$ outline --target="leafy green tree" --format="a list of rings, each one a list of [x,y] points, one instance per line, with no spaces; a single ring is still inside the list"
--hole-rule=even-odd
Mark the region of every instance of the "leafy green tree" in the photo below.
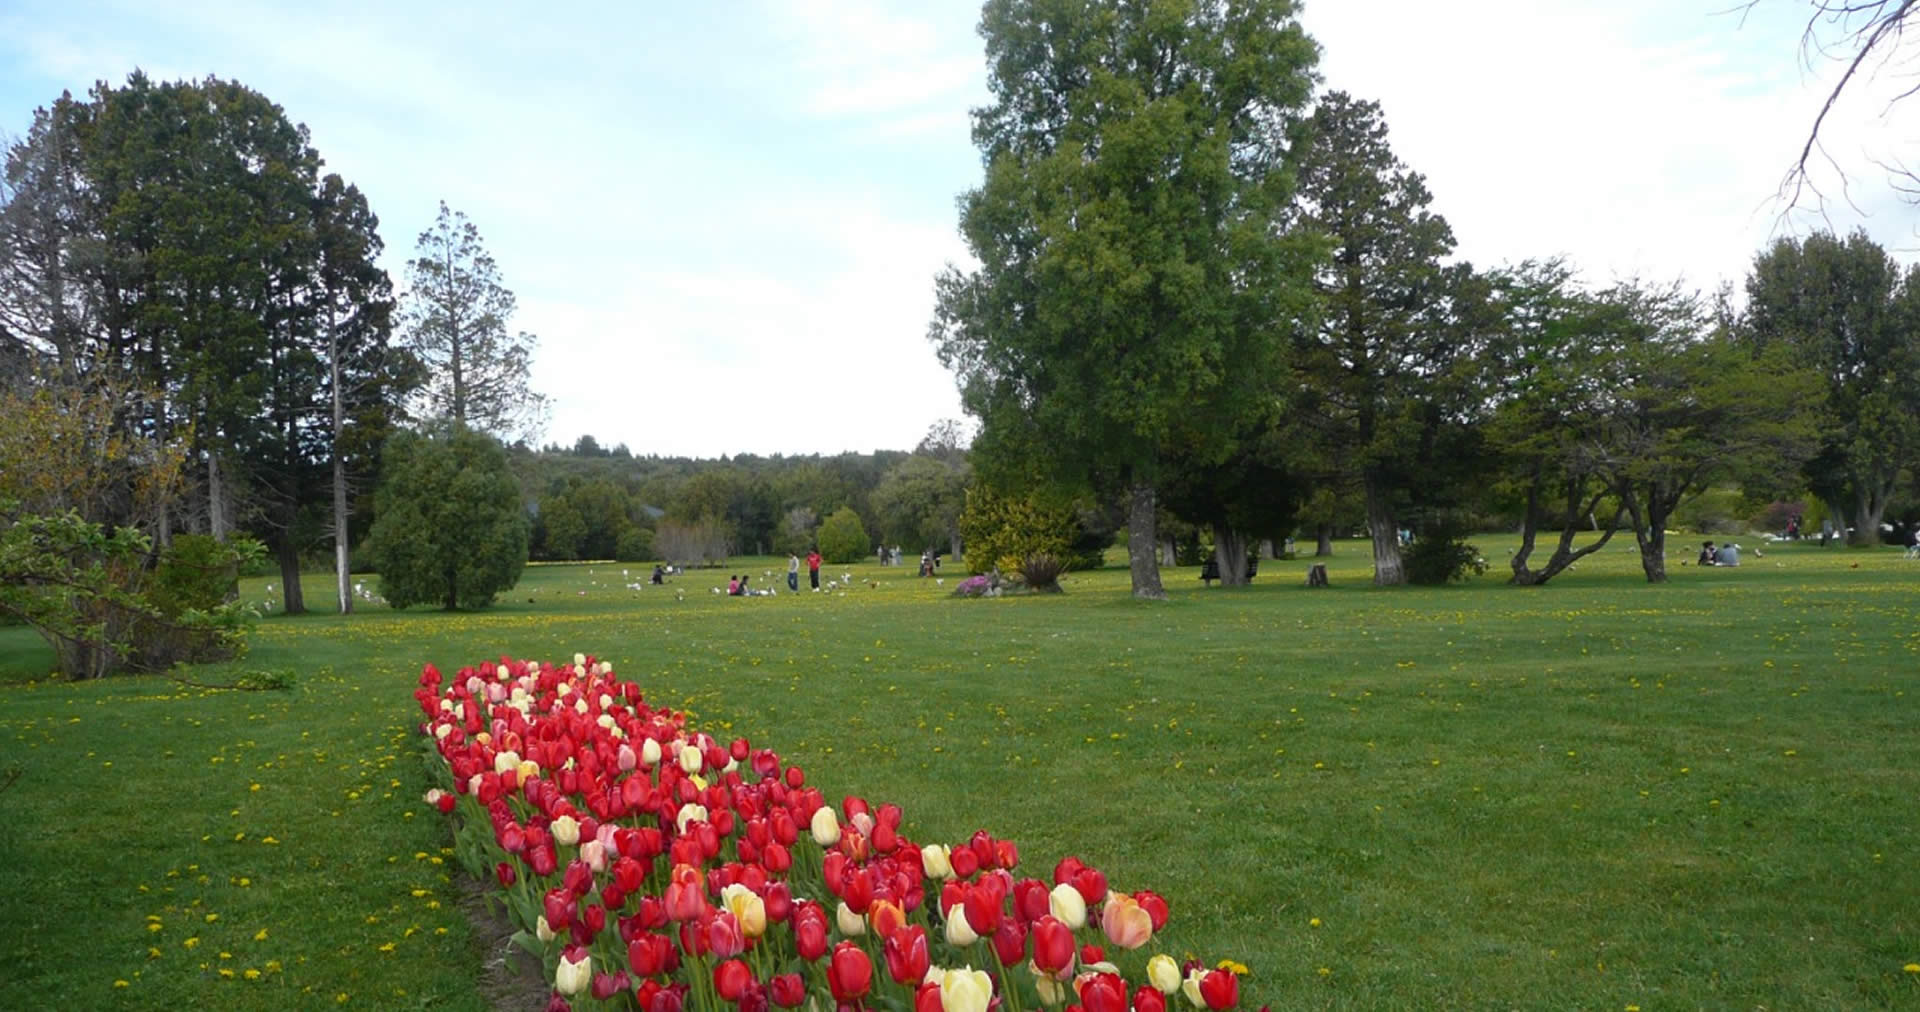
[[[857,563],[868,555],[872,546],[860,517],[851,507],[842,507],[827,517],[818,531],[819,550],[826,561],[837,564]]]
[[[1461,345],[1446,316],[1451,288],[1461,282],[1440,264],[1455,244],[1447,221],[1425,209],[1432,199],[1422,176],[1409,170],[1391,151],[1380,106],[1334,91],[1323,96],[1308,126],[1309,136],[1300,166],[1300,225],[1328,237],[1333,253],[1315,280],[1323,304],[1314,325],[1301,329],[1295,361],[1303,402],[1298,416],[1309,426],[1324,457],[1341,462],[1357,476],[1373,546],[1375,585],[1404,584],[1394,498],[1421,466],[1420,451],[1429,411]]]
[[[588,524],[569,495],[546,496],[540,500],[539,518],[534,527],[534,543],[531,549],[543,559],[557,561],[569,561],[582,558],[581,547],[588,535]]]
[[[1757,348],[1784,347],[1795,361],[1818,372],[1825,379],[1821,400],[1827,414],[1818,454],[1808,462],[1807,476],[1811,489],[1852,524],[1854,544],[1874,544],[1902,473],[1920,454],[1920,267],[1902,272],[1885,250],[1860,231],[1842,240],[1826,232],[1801,239],[1781,238],[1757,257],[1746,285],[1748,305],[1745,333]]]
[[[538,433],[547,415],[546,397],[529,389],[529,374],[536,337],[525,332],[511,333],[509,324],[516,307],[515,295],[501,283],[498,266],[484,246],[478,228],[461,212],[452,210],[442,201],[436,222],[418,236],[416,257],[407,264],[408,289],[404,303],[406,345],[430,368],[432,378],[427,391],[428,412],[497,436]]]
[[[380,576],[382,594],[394,608],[436,603],[447,610],[483,608],[516,583],[528,558],[529,524],[501,444],[486,435],[456,425],[432,434],[398,433],[385,449],[386,471],[379,493],[377,516],[367,550]]]
[[[1709,332],[1697,298],[1678,289],[1623,284],[1607,293],[1622,322],[1600,378],[1604,390],[1606,417],[1584,448],[1631,518],[1648,582],[1665,582],[1665,528],[1678,503],[1728,477],[1769,468],[1791,472],[1814,448],[1817,376],[1776,351],[1758,355],[1721,334]]]
[[[1304,264],[1313,251],[1278,226],[1289,193],[1288,140],[1310,95],[1316,48],[1299,26],[1292,0],[1260,0],[1108,5],[1035,0],[988,0],[982,15],[992,101],[974,114],[974,136],[986,169],[982,185],[962,196],[961,231],[979,268],[947,270],[936,283],[937,309],[930,333],[943,363],[959,375],[965,409],[982,421],[974,466],[1005,479],[1043,469],[1053,479],[1123,492],[1128,503],[1130,572],[1135,597],[1163,598],[1155,549],[1156,499],[1173,461],[1213,464],[1225,459],[1245,417],[1270,401],[1282,347],[1275,332],[1304,302]]]
[[[1593,296],[1580,289],[1572,272],[1563,262],[1529,261],[1496,274],[1494,302],[1502,320],[1482,357],[1484,390],[1494,408],[1486,424],[1487,441],[1502,464],[1502,484],[1515,493],[1521,512],[1521,545],[1510,560],[1512,584],[1541,587],[1573,564],[1607,545],[1627,511],[1601,472],[1593,445],[1604,436],[1615,404],[1607,365],[1615,356],[1624,355],[1638,328],[1627,289]],[[1544,565],[1533,566],[1537,539],[1542,530],[1557,531],[1557,538]],[[1578,544],[1581,529],[1591,526],[1600,528],[1585,544]],[[1594,513],[1609,499],[1614,503],[1603,524]]]
[[[1300,476],[1286,463],[1285,442],[1277,428],[1264,437],[1250,432],[1239,441],[1239,449],[1219,466],[1200,468],[1181,475],[1167,485],[1166,506],[1187,522],[1210,528],[1222,585],[1247,586],[1250,549],[1261,539],[1283,540],[1294,527],[1308,489]]]
[[[916,453],[899,463],[883,477],[871,496],[883,542],[909,545],[916,549],[946,545],[952,555],[959,556],[962,545],[958,524],[960,514],[964,508],[966,488],[970,473],[963,463],[957,466],[939,458]]]

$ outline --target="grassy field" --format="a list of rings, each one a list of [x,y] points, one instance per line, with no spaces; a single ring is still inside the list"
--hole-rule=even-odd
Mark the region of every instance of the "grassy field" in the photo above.
[[[1783,547],[1732,571],[1675,567],[1671,585],[1646,587],[1632,551],[1610,549],[1543,590],[1504,587],[1495,573],[1464,587],[1372,590],[1364,544],[1340,544],[1329,591],[1304,588],[1305,561],[1265,563],[1252,589],[1202,589],[1195,569],[1168,570],[1169,603],[1132,602],[1122,568],[1069,576],[1065,596],[961,602],[908,568],[828,567],[854,578],[846,592],[732,600],[709,593],[725,570],[635,592],[618,565],[534,567],[495,610],[268,617],[244,663],[194,672],[205,683],[253,670],[293,675],[292,691],[219,692],[146,677],[76,685],[43,680],[49,656],[28,631],[0,629],[0,769],[22,773],[0,804],[0,1007],[481,1007],[484,952],[462,912],[443,819],[419,801],[426,782],[409,694],[423,662],[451,668],[500,655],[555,659],[588,651],[705,722],[782,750],[829,791],[899,801],[915,839],[959,841],[981,825],[1015,840],[1036,867],[1076,853],[1127,889],[1154,887],[1172,902],[1171,947],[1247,963],[1246,1008],[1920,1008],[1920,778],[1920,566],[1895,552]],[[313,577],[307,600],[328,601],[327,578]],[[1490,535],[1480,545],[1501,560],[1508,542]]]

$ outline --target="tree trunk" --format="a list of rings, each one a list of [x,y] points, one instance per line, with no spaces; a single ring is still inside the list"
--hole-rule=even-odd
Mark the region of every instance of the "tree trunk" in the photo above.
[[[1658,488],[1650,490],[1646,512],[1643,514],[1629,487],[1619,490],[1620,498],[1633,523],[1644,572],[1649,583],[1667,583],[1664,552],[1664,524],[1668,511],[1661,505]]]
[[[1129,539],[1128,554],[1133,597],[1164,601],[1166,595],[1162,586],[1156,552],[1158,541],[1156,526],[1156,499],[1154,487],[1141,481],[1129,489],[1129,506],[1128,523]]]
[[[1278,558],[1274,539],[1268,538],[1260,541],[1257,548],[1259,558],[1265,560],[1272,560]]]
[[[1316,543],[1315,558],[1328,557],[1333,556],[1332,531],[1332,525],[1328,523],[1320,523],[1315,526]]]
[[[1892,483],[1888,482],[1884,489],[1869,485],[1869,479],[1855,477],[1852,483],[1854,488],[1853,519],[1854,532],[1848,537],[1849,544],[1856,547],[1874,547],[1880,543],[1880,525],[1892,491]]]
[[[350,519],[345,468],[341,447],[345,421],[338,342],[333,315],[333,297],[329,291],[327,314],[330,380],[332,391],[332,480],[336,586],[339,613],[347,614],[352,611],[349,564]]]
[[[208,492],[208,511],[209,533],[216,541],[225,542],[229,535],[229,523],[225,505],[225,489],[217,453],[209,450],[207,462]]]
[[[951,554],[952,558],[957,561],[963,558],[962,553],[963,545],[961,535],[956,531],[950,531],[949,536]]]
[[[283,583],[283,594],[284,610],[286,614],[304,614],[305,609],[301,583],[300,560],[289,531],[283,530],[275,539],[275,553]]]
[[[1215,557],[1223,586],[1248,586],[1247,572],[1247,538],[1241,533],[1223,524],[1214,524],[1213,528],[1215,545]]]
[[[1512,571],[1511,583],[1520,586],[1532,586],[1539,582],[1538,577],[1527,565],[1534,547],[1537,531],[1539,501],[1544,480],[1541,464],[1535,463],[1525,502],[1521,531],[1521,544],[1510,561],[1510,567]]]
[[[1385,490],[1374,477],[1368,476],[1364,481],[1367,517],[1374,558],[1374,585],[1379,586],[1398,586],[1407,583],[1400,552],[1398,526]]]

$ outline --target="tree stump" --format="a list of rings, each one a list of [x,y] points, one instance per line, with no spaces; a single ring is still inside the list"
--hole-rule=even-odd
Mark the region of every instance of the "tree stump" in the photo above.
[[[1329,586],[1325,564],[1312,564],[1309,569],[1307,579],[1307,586],[1313,588]]]

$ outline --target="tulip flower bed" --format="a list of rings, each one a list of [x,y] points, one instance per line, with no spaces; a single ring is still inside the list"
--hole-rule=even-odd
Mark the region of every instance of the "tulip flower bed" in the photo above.
[[[846,796],[837,806],[797,767],[739,737],[725,743],[690,725],[684,714],[647,704],[639,685],[614,677],[610,664],[577,654],[572,664],[482,663],[447,679],[428,665],[415,693],[451,788],[430,790],[426,800],[457,819],[456,852],[470,872],[496,881],[523,943],[551,966],[554,1010],[585,1001],[647,1010],[863,1007],[971,1012],[1065,1007],[1093,1012],[1164,1012],[1170,1000],[1216,1011],[1236,1006],[1240,984],[1230,960],[1215,968],[1145,951],[1169,917],[1169,903],[1151,890],[1123,892],[1078,857],[1064,857],[1045,879],[1026,874],[1017,845],[981,830],[963,842],[917,844],[905,835],[901,806]]]

